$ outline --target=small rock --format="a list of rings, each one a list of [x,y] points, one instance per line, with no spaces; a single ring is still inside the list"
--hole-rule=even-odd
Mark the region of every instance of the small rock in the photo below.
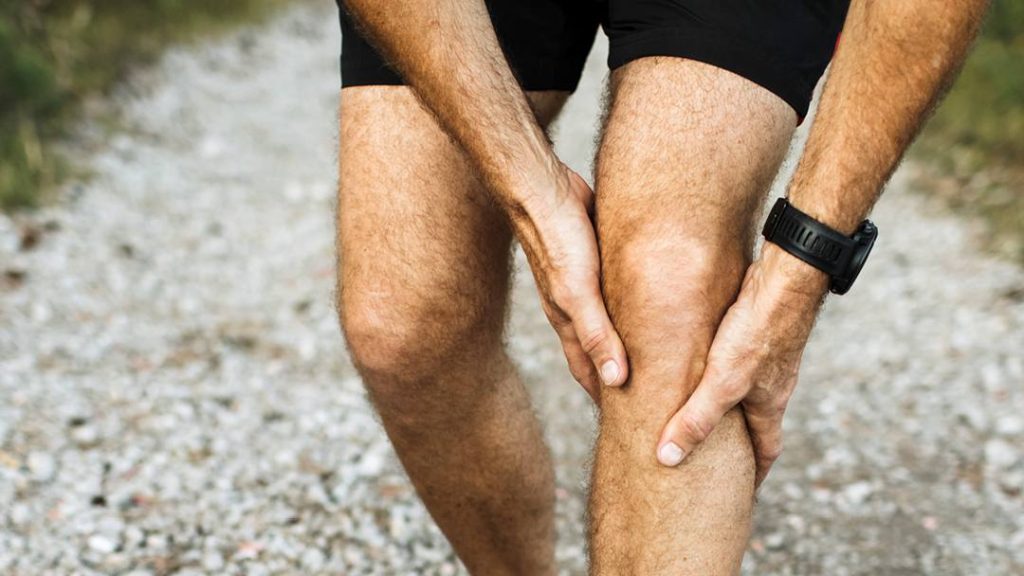
[[[957,413],[962,420],[971,428],[978,431],[986,431],[989,427],[989,413],[980,406],[973,403],[965,403],[957,406]]]
[[[766,548],[773,550],[781,549],[785,543],[785,535],[780,532],[775,532],[764,536],[764,544]]]
[[[1024,493],[1024,471],[1014,470],[1003,474],[999,480],[999,485],[1003,492],[1010,496],[1018,496]]]
[[[43,230],[39,227],[34,225],[26,225],[21,232],[19,242],[19,250],[24,251],[30,251],[38,245],[42,237]]]
[[[71,439],[81,448],[92,448],[99,444],[99,433],[95,426],[88,425],[74,427],[71,433]]]
[[[93,535],[88,540],[88,544],[89,548],[96,552],[103,554],[108,554],[114,552],[117,547],[117,543],[113,540],[103,535]]]
[[[842,490],[842,497],[850,504],[855,505],[859,505],[865,502],[870,495],[874,492],[874,488],[870,482],[863,481],[851,484]]]
[[[374,477],[380,474],[385,465],[385,459],[380,450],[366,452],[355,467],[356,473],[361,477]]]
[[[234,557],[235,560],[252,559],[258,557],[264,548],[263,543],[252,541],[241,542],[238,547]]]
[[[127,527],[124,534],[124,543],[126,548],[137,548],[145,539],[145,532],[137,526],[132,525]]]
[[[145,540],[145,545],[147,549],[157,552],[168,550],[169,543],[167,537],[161,534],[150,534]]]
[[[31,452],[27,459],[27,465],[33,481],[44,482],[51,480],[55,474],[57,467],[55,459],[49,453],[41,452]]]
[[[793,514],[786,517],[786,524],[798,535],[804,534],[806,530],[806,522],[803,517]]]
[[[3,285],[12,288],[17,288],[23,285],[28,275],[25,270],[12,268],[4,271],[3,276]]]
[[[16,526],[26,525],[31,520],[32,516],[30,508],[26,505],[22,503],[18,503],[12,506],[8,516],[11,523]]]
[[[1024,434],[1024,418],[1013,415],[1008,416],[1004,416],[998,419],[996,425],[996,432],[1003,436],[1015,436]]]
[[[301,562],[304,569],[315,572],[321,570],[325,561],[324,554],[319,550],[315,548],[309,548],[302,555]]]
[[[1019,458],[1019,454],[1016,448],[1011,444],[1005,440],[997,438],[987,441],[984,448],[986,461],[992,466],[997,468],[1004,469],[1011,467]]]
[[[212,572],[219,572],[224,566],[224,560],[221,554],[212,551],[206,553],[203,557],[202,562],[203,568]]]

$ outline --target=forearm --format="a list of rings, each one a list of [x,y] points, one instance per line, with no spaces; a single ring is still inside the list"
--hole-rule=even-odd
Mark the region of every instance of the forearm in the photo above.
[[[380,0],[347,0],[348,8],[444,127],[461,145],[480,172],[499,203],[514,216],[518,213],[558,177],[560,165],[535,117],[500,48],[483,0],[413,0],[402,2],[384,2]]]
[[[817,117],[802,158],[789,188],[789,200],[802,211],[844,233],[851,234],[870,210],[917,131],[957,72],[975,35],[988,1],[984,0],[949,0],[941,3],[928,0],[852,0],[841,43],[832,65]]]

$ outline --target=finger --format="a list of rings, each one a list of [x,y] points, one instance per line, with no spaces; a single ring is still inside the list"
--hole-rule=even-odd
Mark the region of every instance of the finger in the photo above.
[[[593,217],[594,213],[594,194],[592,189],[582,176],[581,176],[573,170],[568,169],[571,185],[570,187],[585,207],[587,214]]]
[[[735,403],[730,403],[719,396],[717,387],[710,382],[702,382],[680,410],[672,417],[664,429],[658,445],[657,454],[658,461],[665,466],[676,466],[708,437],[721,420],[724,415]]]
[[[597,371],[603,384],[610,386],[621,386],[628,378],[628,365],[624,347],[608,316],[596,275],[591,286],[581,293],[575,310],[570,314],[575,332],[581,347]]]
[[[762,415],[755,411],[747,410],[745,414],[754,449],[756,469],[755,478],[755,489],[760,486],[768,474],[772,466],[782,453],[783,443],[782,421],[783,416],[781,411],[774,415]]]
[[[595,402],[598,402],[599,386],[599,380],[596,372],[589,358],[584,351],[571,328],[567,328],[564,332],[559,334],[571,374],[582,386]]]

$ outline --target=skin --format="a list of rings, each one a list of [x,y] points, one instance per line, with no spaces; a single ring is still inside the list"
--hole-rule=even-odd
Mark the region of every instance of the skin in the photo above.
[[[422,102],[436,115],[439,125],[461,145],[497,204],[502,208],[530,263],[546,315],[559,336],[572,374],[595,397],[600,380],[609,385],[621,384],[629,375],[624,348],[608,317],[600,291],[596,237],[589,217],[594,195],[584,181],[557,158],[505,60],[483,1],[423,0],[395,3],[376,0],[349,0],[347,7],[408,80]]]
[[[957,0],[935,4],[921,0],[898,2],[862,0],[852,2],[839,48],[822,95],[819,111],[805,150],[789,188],[789,200],[802,211],[844,233],[851,234],[874,205],[903,154],[963,62],[971,42],[976,35],[987,4],[986,0]],[[748,269],[739,296],[721,323],[708,356],[708,366],[693,396],[668,423],[658,443],[658,456],[665,465],[676,465],[710,434],[722,416],[738,404],[744,408],[757,459],[757,485],[763,481],[773,463],[782,454],[782,421],[786,406],[795,388],[802,353],[827,290],[827,276],[773,245],[766,244],[758,260]]]
[[[342,322],[350,349],[397,450],[427,506],[473,574],[551,574],[551,464],[520,386],[500,345],[510,235],[519,239],[531,264],[546,313],[560,336],[572,372],[601,406],[601,422],[590,507],[594,574],[736,574],[749,531],[753,492],[781,451],[781,417],[795,385],[800,358],[828,283],[824,275],[770,244],[752,261],[753,222],[796,122],[792,112],[774,96],[733,75],[681,59],[640,59],[615,72],[612,106],[598,162],[595,233],[592,190],[555,157],[534,111],[506,65],[481,1],[419,0],[401,3],[349,0],[350,9],[411,84],[397,101],[365,88],[343,90],[340,225]],[[849,233],[870,209],[918,128],[963,59],[985,6],[982,0],[884,2],[854,0],[816,123],[788,194],[793,205],[839,230]],[[433,116],[415,106],[412,92]]]
[[[424,503],[469,570],[475,574],[554,574],[554,485],[551,459],[525,391],[501,343],[508,296],[512,232],[498,208],[490,200],[462,151],[443,133],[409,88],[375,86],[343,89],[341,98],[338,232],[339,312],[350,353],[401,461]],[[566,93],[531,93],[540,124],[546,125],[565,101]]]
[[[774,94],[733,74],[705,64],[677,58],[643,58],[618,69],[613,76],[612,101],[597,160],[598,227],[606,302],[631,360],[631,379],[623,389],[604,388],[589,507],[592,574],[737,574],[749,534],[754,491],[754,456],[741,409],[731,410],[708,440],[679,469],[660,466],[651,450],[666,423],[698,383],[718,324],[739,290],[743,274],[752,259],[755,216],[784,156],[796,124],[795,112]]]

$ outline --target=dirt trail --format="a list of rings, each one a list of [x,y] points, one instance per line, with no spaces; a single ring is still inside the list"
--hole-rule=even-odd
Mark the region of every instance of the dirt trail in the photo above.
[[[169,54],[157,67],[136,74],[111,104],[125,111],[124,127],[106,134],[98,121],[87,125],[74,149],[90,157],[94,178],[68,187],[63,201],[32,216],[0,219],[0,574],[457,574],[462,570],[416,500],[367,404],[342,346],[333,312],[333,202],[338,40],[333,7],[298,7],[267,27]],[[830,300],[807,353],[802,381],[787,419],[788,449],[763,492],[745,574],[866,575],[886,574],[1007,575],[1024,573],[1024,272],[978,252],[974,224],[949,216],[925,197],[909,192],[906,166],[873,216],[882,232],[875,254],[851,295]],[[584,394],[572,382],[520,260],[510,343],[534,395],[559,464],[559,554],[565,574],[584,574],[581,517],[593,413]],[[605,55],[601,46],[558,128],[558,149],[576,169],[588,173]]]

